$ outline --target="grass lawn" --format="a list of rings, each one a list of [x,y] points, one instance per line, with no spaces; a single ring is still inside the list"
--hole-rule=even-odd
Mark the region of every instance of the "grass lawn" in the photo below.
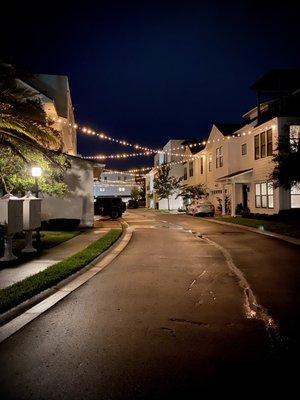
[[[62,243],[80,234],[82,232],[79,230],[75,230],[71,231],[41,231],[41,248],[39,254],[44,250],[49,249]],[[15,238],[13,241],[13,252],[19,259],[9,262],[1,262],[1,268],[14,267],[31,260],[37,257],[39,255],[36,253],[22,253],[21,251],[25,246],[25,238]],[[2,257],[4,250],[0,245],[0,257]],[[35,248],[35,231],[33,234],[33,245]]]
[[[0,312],[2,313],[43,291],[55,285],[59,282],[85,266],[106,250],[120,237],[122,230],[118,229],[112,229],[102,237],[88,246],[88,247],[72,256],[61,261],[34,275],[28,277],[23,280],[8,287],[0,290]]]
[[[300,221],[289,221],[285,222],[279,221],[270,221],[254,219],[239,217],[215,217],[216,220],[228,222],[246,226],[255,228],[265,230],[276,233],[293,237],[300,238]]]

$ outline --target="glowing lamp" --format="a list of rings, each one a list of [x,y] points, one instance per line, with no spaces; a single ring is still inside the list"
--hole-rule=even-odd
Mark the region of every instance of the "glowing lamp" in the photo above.
[[[41,176],[42,172],[42,169],[39,167],[32,167],[31,172],[32,177],[33,177],[37,178]]]

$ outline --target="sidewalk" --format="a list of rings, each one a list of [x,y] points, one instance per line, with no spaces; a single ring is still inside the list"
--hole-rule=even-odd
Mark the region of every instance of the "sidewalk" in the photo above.
[[[33,259],[33,260],[17,266],[7,268],[0,270],[0,290],[27,277],[35,274],[60,261],[82,250],[109,231],[111,229],[116,228],[120,228],[120,222],[111,220],[95,220],[94,228],[87,231],[57,246],[43,251],[43,254],[38,258]]]

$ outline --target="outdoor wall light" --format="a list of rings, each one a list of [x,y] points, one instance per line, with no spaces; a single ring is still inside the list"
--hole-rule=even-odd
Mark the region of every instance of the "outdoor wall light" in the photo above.
[[[37,178],[41,176],[42,172],[42,169],[39,167],[32,167],[31,172],[32,177],[33,177]]]

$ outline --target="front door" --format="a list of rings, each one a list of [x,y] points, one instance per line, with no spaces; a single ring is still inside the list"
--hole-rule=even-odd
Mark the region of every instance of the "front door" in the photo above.
[[[244,209],[248,208],[248,185],[244,184],[242,185],[243,201],[243,207]]]

